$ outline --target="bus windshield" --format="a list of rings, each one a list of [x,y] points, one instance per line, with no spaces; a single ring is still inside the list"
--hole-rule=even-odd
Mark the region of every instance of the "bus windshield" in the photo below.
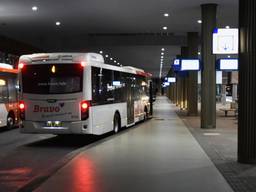
[[[83,75],[83,68],[78,64],[38,64],[34,65],[26,65],[22,70],[22,88],[24,93],[39,94],[63,94],[80,92],[82,91]]]

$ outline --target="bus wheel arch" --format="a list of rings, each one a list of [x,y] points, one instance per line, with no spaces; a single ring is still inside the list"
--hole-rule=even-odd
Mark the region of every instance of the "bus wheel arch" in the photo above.
[[[121,116],[119,112],[120,111],[115,111],[113,119],[113,129],[114,133],[116,133],[120,131],[121,127]]]
[[[9,111],[7,118],[7,128],[10,129],[14,128],[15,124],[15,115],[14,111]]]

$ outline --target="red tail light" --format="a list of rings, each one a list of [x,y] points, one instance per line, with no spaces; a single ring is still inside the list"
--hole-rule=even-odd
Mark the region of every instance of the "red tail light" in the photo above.
[[[20,118],[21,120],[25,120],[25,105],[24,101],[19,101],[19,106]]]
[[[81,104],[82,110],[87,110],[89,107],[88,103],[86,102],[84,102]]]
[[[20,101],[19,104],[19,108],[20,110],[24,110],[25,109],[25,105],[24,101]]]
[[[80,105],[81,107],[81,120],[85,120],[88,119],[89,115],[89,111],[90,103],[89,101],[84,101],[86,100],[82,101]]]
[[[86,62],[82,61],[81,64],[82,67],[85,67],[86,66]]]

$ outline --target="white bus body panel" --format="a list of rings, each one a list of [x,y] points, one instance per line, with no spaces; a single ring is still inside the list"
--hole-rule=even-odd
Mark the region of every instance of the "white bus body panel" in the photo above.
[[[88,132],[90,127],[88,120],[86,121],[80,121],[81,117],[80,104],[82,96],[82,93],[74,93],[76,94],[56,95],[43,95],[23,94],[23,99],[25,103],[25,120],[22,122],[24,126],[21,130],[21,132],[26,133],[52,133],[56,134],[60,133],[79,133]],[[56,128],[46,127],[46,121],[58,121],[62,122],[63,127]],[[56,102],[51,102],[51,100],[56,100]],[[87,129],[83,130],[84,126]]]
[[[1,103],[0,106],[0,127],[3,127],[7,125],[7,118],[8,112],[4,103]]]
[[[117,110],[120,114],[121,118],[121,126],[123,127],[127,125],[127,103],[119,103],[117,104],[109,104],[105,105],[93,106],[91,107],[92,115],[92,124],[93,134],[98,135],[103,134],[109,132],[113,130],[113,121],[115,113]]]

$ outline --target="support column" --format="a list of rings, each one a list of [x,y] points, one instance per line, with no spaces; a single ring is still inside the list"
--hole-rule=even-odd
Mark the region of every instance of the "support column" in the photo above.
[[[182,104],[181,108],[182,110],[186,110],[187,109],[187,105],[188,89],[188,80],[186,76],[183,76],[182,79]],[[181,47],[181,57],[182,59],[187,58],[188,58],[188,47]]]
[[[176,82],[174,84],[174,104],[178,103],[177,102],[177,76],[175,75],[176,79]]]
[[[196,71],[191,71],[189,72],[188,83],[188,113],[186,113],[190,116],[194,116],[198,115],[198,72]],[[197,32],[189,32],[188,35],[188,54],[189,58],[193,58],[197,59],[198,57],[198,40],[199,40]]]
[[[177,85],[176,89],[177,87],[177,99],[176,106],[180,107],[181,101],[181,79],[179,75],[177,75],[177,82],[176,87]]]
[[[176,99],[176,106],[181,107],[181,99],[182,97],[181,98],[182,93],[181,95],[182,89],[181,78],[179,74],[177,72],[176,77],[176,94],[177,92]],[[176,57],[178,60],[181,56],[182,55],[177,55]]]
[[[238,94],[239,100],[238,131],[238,161],[242,163],[256,163],[256,120],[255,116],[256,112],[256,101],[255,97],[256,93],[256,54],[255,56],[256,50],[256,11],[256,4],[255,0],[239,0],[239,17],[240,39],[239,67],[239,96]]]
[[[232,99],[234,103],[238,98],[237,95],[237,89],[238,85],[237,84],[233,84],[232,87]]]
[[[226,85],[222,85],[221,88],[221,101],[222,105],[226,105]]]
[[[216,26],[216,18],[217,4],[201,4],[202,16],[202,60],[203,64],[202,77],[202,82],[201,87],[202,85],[201,96],[201,128],[209,129],[212,128],[216,128],[216,82],[215,61],[215,57],[212,53],[212,35],[213,31]]]

